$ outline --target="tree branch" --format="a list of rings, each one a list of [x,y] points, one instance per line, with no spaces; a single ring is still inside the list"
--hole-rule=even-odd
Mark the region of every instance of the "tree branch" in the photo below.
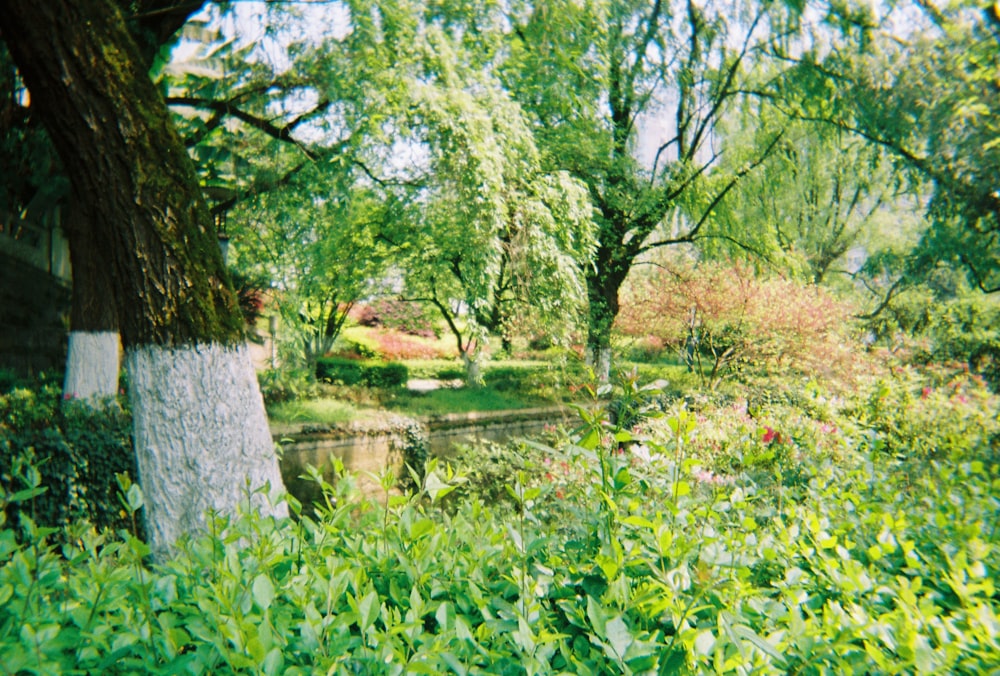
[[[255,185],[248,188],[242,191],[234,190],[232,196],[215,203],[211,208],[211,214],[214,216],[227,211],[237,204],[240,200],[249,198],[253,195],[270,191],[289,184],[294,176],[309,163],[305,161],[297,165],[287,172],[278,180],[270,183]],[[204,190],[208,192],[210,188]]]
[[[318,102],[316,106],[279,127],[269,120],[249,113],[237,107],[232,100],[228,101],[219,101],[198,97],[179,96],[166,98],[166,104],[188,106],[213,111],[217,114],[229,115],[266,134],[277,140],[293,143],[311,159],[312,153],[304,144],[292,137],[292,132],[303,122],[321,113],[329,107],[332,102],[325,99]]]
[[[963,264],[971,271],[977,287],[985,294],[991,294],[1000,292],[1000,285],[993,287],[986,287],[984,280],[979,271],[968,256],[963,253],[959,257]]]
[[[894,296],[900,292],[906,287],[903,286],[906,276],[901,276],[894,282],[887,292],[885,296],[878,306],[870,313],[855,315],[856,319],[869,320],[876,318],[889,304]],[[873,291],[866,283],[866,287]]]
[[[754,169],[762,164],[770,155],[784,134],[784,129],[777,134],[764,151],[755,161],[740,168],[721,191],[716,195],[704,210],[699,220],[692,229],[682,236],[651,243],[643,246],[637,247],[636,254],[640,254],[662,246],[693,242],[698,236],[700,230],[710,217],[713,211],[727,194],[735,187],[740,180]]]

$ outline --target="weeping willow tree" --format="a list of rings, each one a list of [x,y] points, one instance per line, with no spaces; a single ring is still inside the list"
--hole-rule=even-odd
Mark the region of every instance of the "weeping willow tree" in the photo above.
[[[414,82],[411,86],[412,101],[408,123],[427,154],[427,174],[415,210],[410,258],[405,265],[410,297],[431,303],[441,314],[454,337],[470,383],[479,383],[482,349],[492,336],[507,345],[515,322],[527,314],[540,321],[546,331],[557,334],[576,325],[585,297],[584,274],[594,244],[591,206],[583,184],[562,170],[545,171],[526,114],[492,76],[475,71],[453,38],[444,31],[427,30],[425,46],[441,72],[434,82]]]

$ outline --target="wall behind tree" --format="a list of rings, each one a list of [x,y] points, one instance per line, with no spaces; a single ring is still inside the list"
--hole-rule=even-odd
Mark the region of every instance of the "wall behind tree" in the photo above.
[[[9,369],[25,374],[62,369],[64,365],[70,304],[70,284],[32,265],[23,262],[4,252],[0,252],[0,368]]]

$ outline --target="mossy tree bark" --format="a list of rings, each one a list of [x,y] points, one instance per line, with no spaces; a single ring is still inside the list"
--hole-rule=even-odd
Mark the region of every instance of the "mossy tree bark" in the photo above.
[[[164,553],[181,534],[199,527],[206,509],[234,511],[249,482],[251,490],[268,482],[274,491],[282,486],[262,402],[244,341],[242,316],[229,285],[211,221],[192,166],[161,97],[146,73],[145,62],[117,5],[110,0],[9,0],[0,14],[0,30],[31,93],[32,102],[61,159],[78,200],[81,227],[108,270],[130,377],[138,467],[146,499],[146,518],[154,552]]]

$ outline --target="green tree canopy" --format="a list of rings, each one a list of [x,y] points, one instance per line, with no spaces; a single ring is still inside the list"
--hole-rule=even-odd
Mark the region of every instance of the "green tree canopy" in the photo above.
[[[794,25],[794,15],[778,4],[751,1],[725,5],[689,0],[685,2],[572,2],[516,3],[511,7],[508,57],[501,68],[506,84],[532,116],[546,166],[564,169],[586,184],[597,214],[598,234],[594,265],[586,274],[589,305],[588,346],[605,378],[609,367],[611,326],[619,308],[619,290],[635,261],[654,248],[701,239],[712,228],[711,211],[732,188],[774,148],[778,135],[765,141],[755,157],[733,169],[718,163],[725,150],[716,143],[715,127],[760,74],[758,66],[772,43],[781,40]]]
[[[878,14],[870,6],[836,5],[829,17],[840,33],[832,33],[834,45],[806,52],[799,60],[791,83],[802,95],[792,114],[845,129],[885,149],[912,178],[912,183],[931,182],[933,192],[927,208],[931,225],[906,263],[906,275],[918,280],[941,262],[964,268],[973,286],[988,292],[1000,291],[1000,194],[996,178],[1000,172],[1000,87],[996,78],[1000,68],[1000,18],[995,4],[984,9],[976,3],[961,2],[941,7],[929,1],[914,4],[902,3]]]

